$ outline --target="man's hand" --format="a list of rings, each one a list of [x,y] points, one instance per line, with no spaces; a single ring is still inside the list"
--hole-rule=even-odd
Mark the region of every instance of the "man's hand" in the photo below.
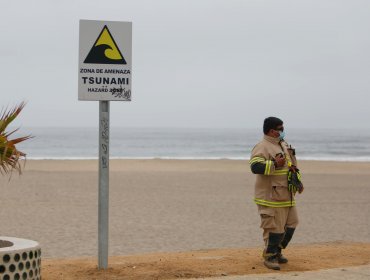
[[[275,158],[276,166],[277,167],[283,167],[285,164],[286,160],[284,156],[280,153],[281,154],[277,154]]]
[[[298,190],[299,194],[303,193],[304,189],[304,187],[302,183],[302,188]]]

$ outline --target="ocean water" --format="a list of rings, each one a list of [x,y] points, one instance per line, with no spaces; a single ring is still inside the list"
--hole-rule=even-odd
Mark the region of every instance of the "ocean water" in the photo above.
[[[252,148],[263,136],[261,129],[224,129],[176,128],[128,128],[110,127],[110,158],[133,158],[214,159],[248,159]],[[370,161],[370,131],[321,129],[321,130],[286,129],[286,140],[296,148],[298,159],[352,161]],[[32,134],[34,138],[19,145],[19,149],[26,153],[28,159],[92,159],[98,157],[98,127],[94,128],[21,128],[17,135]]]

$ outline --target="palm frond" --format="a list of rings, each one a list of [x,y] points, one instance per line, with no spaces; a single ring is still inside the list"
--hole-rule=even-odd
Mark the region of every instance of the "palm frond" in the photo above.
[[[17,106],[16,105],[13,109],[9,110],[7,108],[3,110],[2,111],[0,114],[0,134],[5,133],[5,130],[10,123],[16,118],[23,109],[26,104],[24,101]]]
[[[12,139],[8,138],[19,129],[16,129],[10,132],[6,132],[6,129],[11,122],[15,120],[25,106],[24,102],[10,110],[6,109],[0,113],[0,173],[5,174],[10,173],[14,170],[21,174],[22,167],[21,169],[20,159],[25,159],[26,154],[20,151],[16,148],[16,144],[20,143],[34,137],[29,135]]]

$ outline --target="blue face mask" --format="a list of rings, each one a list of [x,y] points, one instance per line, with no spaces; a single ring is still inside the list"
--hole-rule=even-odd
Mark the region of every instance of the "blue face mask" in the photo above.
[[[279,139],[282,140],[283,140],[285,136],[285,132],[283,131],[279,131]]]

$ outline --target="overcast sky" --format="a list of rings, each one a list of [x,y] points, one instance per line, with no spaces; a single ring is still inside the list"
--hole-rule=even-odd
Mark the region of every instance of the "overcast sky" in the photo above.
[[[22,126],[98,126],[98,101],[78,101],[78,59],[79,19],[133,21],[133,51],[132,102],[111,102],[111,125],[123,127],[260,127],[264,118],[271,115],[281,117],[289,127],[328,128],[359,128],[370,129],[370,1],[311,0],[303,1],[262,0],[224,1],[209,0],[105,1],[88,0],[84,1],[0,1],[0,87],[1,97],[0,107],[16,104],[24,99],[28,104],[17,123]]]

